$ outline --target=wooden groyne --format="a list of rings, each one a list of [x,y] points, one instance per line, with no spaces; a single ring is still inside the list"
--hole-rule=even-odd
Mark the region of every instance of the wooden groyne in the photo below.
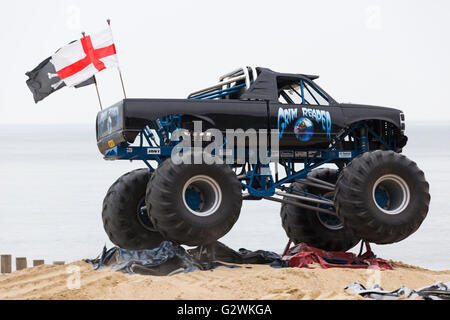
[[[12,255],[8,254],[2,254],[0,257],[0,271],[2,274],[9,273],[13,272],[12,263]],[[16,271],[22,270],[28,268],[28,259],[25,257],[16,257],[15,263]],[[34,267],[45,264],[45,260],[43,259],[34,259],[36,260],[32,260],[32,266]],[[63,265],[66,263],[63,261],[53,261],[53,265]]]

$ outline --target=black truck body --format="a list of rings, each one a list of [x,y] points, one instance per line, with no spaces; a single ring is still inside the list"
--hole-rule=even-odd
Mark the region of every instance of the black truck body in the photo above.
[[[391,124],[399,142],[397,147],[402,148],[408,139],[403,135],[404,127],[404,116],[401,110],[375,106],[352,104],[339,104],[312,80],[318,77],[298,74],[277,73],[265,68],[258,68],[259,74],[257,78],[250,87],[241,94],[238,99],[229,99],[225,98],[213,100],[191,99],[124,99],[111,107],[100,112],[97,117],[97,137],[99,150],[104,154],[109,148],[108,141],[113,140],[115,145],[125,142],[132,143],[141,130],[146,126],[163,117],[173,115],[180,115],[182,120],[182,128],[194,120],[203,121],[204,127],[222,130],[229,129],[278,129],[280,133],[279,148],[309,149],[314,148],[326,148],[334,136],[344,128],[359,121],[373,121],[374,130],[381,136],[385,134],[386,123]],[[280,90],[287,85],[300,79],[304,80],[327,100],[327,105],[311,104],[284,104],[279,101]],[[308,119],[313,123],[314,129],[310,138],[305,141],[298,140],[294,131],[295,119],[304,117]]]

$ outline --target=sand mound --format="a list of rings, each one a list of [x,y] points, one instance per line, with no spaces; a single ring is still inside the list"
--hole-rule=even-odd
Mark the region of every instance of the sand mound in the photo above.
[[[344,287],[355,280],[367,286],[377,283],[387,290],[393,290],[405,285],[411,288],[417,288],[432,284],[438,281],[450,282],[450,271],[432,271],[406,265],[400,262],[395,262],[396,269],[383,271],[359,269],[323,269],[316,267],[311,269],[299,268],[289,268],[277,269],[262,265],[245,265],[234,269],[223,267],[208,271],[196,271],[192,273],[158,277],[154,276],[130,275],[108,270],[94,271],[88,263],[77,262],[62,266],[44,265],[7,274],[0,275],[0,299],[362,299],[357,295],[352,295],[345,292]]]

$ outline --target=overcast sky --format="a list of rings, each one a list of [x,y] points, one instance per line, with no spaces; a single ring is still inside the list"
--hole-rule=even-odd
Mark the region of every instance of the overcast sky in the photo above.
[[[237,0],[215,1],[123,1],[1,0],[0,19],[1,66],[0,87],[0,123],[93,123],[99,108],[94,85],[79,89],[63,88],[36,104],[24,81],[28,78],[23,73],[31,70],[61,46],[80,37],[80,32],[93,33],[106,28],[106,18],[110,18],[128,97],[158,98],[162,97],[185,98],[190,92],[216,82],[220,75],[243,65],[265,66],[277,71],[321,75],[317,82],[339,102],[352,102],[394,107],[404,110],[408,121],[450,121],[450,1],[367,1],[363,0],[347,1],[249,1]],[[104,105],[110,105],[122,98],[119,76],[115,70],[104,70],[98,76],[99,87]]]

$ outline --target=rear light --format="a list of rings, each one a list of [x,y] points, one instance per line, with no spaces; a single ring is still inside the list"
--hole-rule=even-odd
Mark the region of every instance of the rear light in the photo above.
[[[120,118],[119,106],[115,105],[102,111],[98,113],[97,122],[97,140],[99,140],[121,129],[122,129]]]
[[[400,125],[401,133],[403,134],[405,130],[405,117],[404,113],[400,113]]]

